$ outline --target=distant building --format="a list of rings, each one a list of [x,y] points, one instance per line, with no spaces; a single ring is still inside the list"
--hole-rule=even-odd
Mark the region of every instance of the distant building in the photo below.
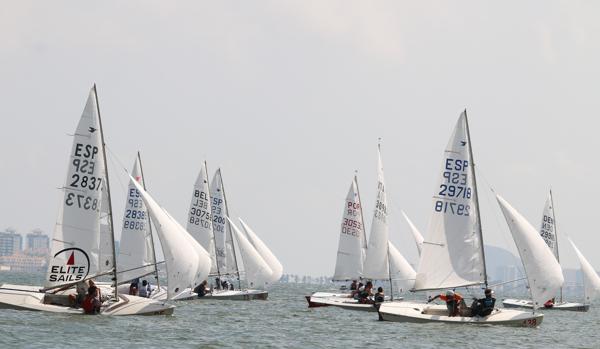
[[[46,270],[47,261],[46,257],[40,256],[34,256],[23,254],[16,254],[8,256],[0,256],[0,270],[8,270],[16,272],[41,272]]]
[[[49,252],[49,237],[40,230],[36,229],[30,233],[26,235],[26,247],[27,245],[26,253],[30,255],[42,256],[46,256]]]
[[[8,256],[22,253],[23,245],[23,239],[21,235],[17,233],[12,229],[8,228],[5,232],[0,232],[0,256]]]

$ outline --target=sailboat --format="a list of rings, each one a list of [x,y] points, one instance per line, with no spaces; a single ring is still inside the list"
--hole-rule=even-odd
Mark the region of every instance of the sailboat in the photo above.
[[[194,194],[202,195],[203,200],[208,197],[210,201],[208,206],[201,204],[205,209],[196,210],[197,215],[199,211],[201,220],[203,210],[210,216],[211,224],[200,223],[204,226],[194,237],[211,250],[211,256],[215,261],[215,267],[211,272],[211,276],[217,277],[215,286],[212,291],[199,299],[228,300],[236,300],[267,299],[268,292],[260,289],[242,288],[240,270],[236,248],[234,244],[233,234],[237,234],[239,241],[243,235],[229,220],[228,204],[225,193],[221,171],[218,168],[209,186],[207,179],[206,163],[200,173],[197,185],[202,178],[202,189],[198,191],[195,186]],[[260,255],[250,252],[250,247],[246,246],[244,253],[247,259],[242,258],[242,262],[246,265],[245,273],[252,278],[253,273],[272,272],[268,265],[265,270],[260,269],[265,262]],[[237,279],[237,289],[223,289],[221,282],[227,279]],[[259,280],[247,280],[249,287],[259,286],[263,278]],[[254,256],[259,257],[263,262],[255,262]],[[190,223],[192,220],[192,207],[190,211]],[[192,206],[196,200],[194,196],[192,200]],[[261,270],[254,270],[255,266]],[[210,191],[207,196],[208,187]],[[210,211],[207,210],[210,205]]]
[[[252,245],[262,258],[267,264],[272,271],[270,275],[266,280],[266,284],[272,284],[280,280],[283,273],[283,267],[281,263],[273,253],[266,245],[250,227],[240,218],[237,218],[247,239]]]
[[[52,242],[51,255],[43,287],[4,284],[0,286],[0,308],[6,308],[76,314],[83,314],[83,310],[75,308],[72,300],[75,293],[74,285],[79,282],[103,276],[110,276],[116,284],[118,273],[115,252],[113,221],[104,138],[95,84],[91,90],[75,133],[69,161],[66,183]],[[100,315],[139,315],[172,314],[174,306],[146,298],[119,294],[117,287],[113,287],[103,302]]]
[[[558,243],[558,234],[554,209],[552,191],[550,190],[549,195],[545,203],[542,220],[540,228],[540,235],[546,243],[558,262],[560,262]],[[559,294],[558,302],[554,302],[551,306],[545,306],[545,309],[550,309],[576,311],[582,311],[584,312],[589,310],[589,305],[582,303],[564,301],[563,296],[563,290],[561,286]],[[509,308],[513,308],[517,307],[524,308],[533,308],[533,303],[531,300],[521,299],[506,299],[502,302],[504,307]]]
[[[428,291],[487,285],[487,279],[474,164],[466,110],[459,118],[445,151],[442,169],[432,202],[432,214],[420,257],[420,261],[413,291]],[[450,317],[445,305],[405,301],[396,303],[383,303],[379,309],[380,320],[406,322],[434,322],[492,324],[534,327],[540,324],[543,318],[543,314],[507,309],[495,309],[490,315],[483,317]],[[559,288],[554,288],[557,278],[562,283],[559,264],[548,259],[551,254],[547,249],[542,239],[536,233],[532,238],[530,229],[514,210],[509,210],[509,205],[499,198],[499,202],[508,221],[518,219],[518,224],[509,222],[513,236],[518,246],[528,250],[522,254],[523,263],[531,270],[528,276],[546,284],[551,291]],[[539,300],[547,291],[532,290],[533,298]],[[529,258],[532,252],[539,259]],[[534,273],[534,271],[546,271],[546,274]]]
[[[152,229],[151,218],[141,195],[137,188],[135,181],[146,191],[146,188],[140,153],[138,151],[131,175],[131,179],[128,187],[124,214],[118,263],[123,271],[118,276],[119,292],[129,293],[129,282],[152,274],[156,284],[151,283],[152,291],[149,298],[159,300],[168,300],[167,287],[161,286],[158,274],[158,265],[165,262],[158,262],[156,258],[156,249]],[[193,299],[197,296],[190,286],[172,297],[171,300],[180,300]],[[171,272],[178,272],[171,266]]]
[[[336,262],[333,277],[333,282],[356,280],[362,279],[363,275],[363,265],[367,247],[367,243],[364,225],[362,207],[356,174],[353,179],[345,200],[340,232]],[[305,297],[309,307],[329,306],[328,302],[330,298],[344,298],[345,302],[349,296],[349,293],[331,292],[316,292]]]
[[[578,258],[580,262],[583,276],[584,290],[584,298],[587,304],[589,304],[600,296],[600,278],[590,263],[576,246],[573,241],[569,237],[569,241],[575,251]]]

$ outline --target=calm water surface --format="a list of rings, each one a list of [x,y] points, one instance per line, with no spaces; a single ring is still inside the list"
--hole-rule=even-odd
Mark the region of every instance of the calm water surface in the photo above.
[[[441,348],[451,347],[472,348],[498,347],[517,348],[600,348],[600,308],[594,307],[587,313],[546,311],[543,326],[535,329],[494,326],[471,326],[444,324],[410,324],[379,322],[376,314],[356,312],[333,308],[308,309],[304,296],[320,288],[316,285],[282,284],[271,287],[268,301],[200,301],[178,302],[173,316],[150,316],[113,317],[60,315],[38,312],[0,310],[0,348],[61,348],[66,347],[89,348],[236,348],[240,347],[255,348]],[[42,275],[0,273],[0,283],[9,282],[27,284],[41,284]]]

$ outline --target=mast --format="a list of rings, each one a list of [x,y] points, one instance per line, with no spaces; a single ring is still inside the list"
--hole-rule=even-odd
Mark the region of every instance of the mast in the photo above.
[[[488,287],[488,283],[486,266],[484,246],[480,213],[479,201],[478,194],[476,178],[474,156],[473,156],[471,139],[466,108],[464,111],[467,137],[468,144],[469,150],[469,154],[471,161],[471,172],[473,180],[473,183],[475,198],[474,197],[476,212],[476,224],[479,229],[480,245],[483,260],[483,264],[484,282],[486,288]]]
[[[216,241],[215,236],[214,229],[212,229],[212,206],[211,208],[211,219],[209,222],[211,226],[213,245],[215,258],[215,262],[217,269],[217,274],[219,279],[218,288],[221,288],[221,277],[218,260],[216,250]],[[209,195],[209,205],[211,205],[211,201],[212,199],[210,196],[210,181],[207,168],[207,163],[208,162],[204,161],[204,169],[206,174],[206,178]]]
[[[363,213],[362,206],[362,202],[360,198],[360,194],[358,182],[357,177],[357,170],[355,170],[355,173],[354,180],[356,184],[356,188],[357,192],[358,200],[360,204],[361,222],[362,230],[363,234],[362,235],[363,248],[365,251],[367,247],[366,234],[366,229],[365,229]],[[363,266],[364,268],[364,260],[366,256],[366,252],[363,257],[362,255],[362,260]],[[362,275],[360,275],[358,279],[362,279]]]
[[[109,212],[108,219],[110,223],[110,231],[112,239],[113,259],[113,271],[114,291],[114,295],[115,299],[118,299],[117,274],[116,251],[114,231],[113,221],[112,216],[112,205],[110,193],[110,188],[108,171],[105,140],[104,141],[104,136],[97,92],[96,84],[94,84],[93,87],[97,110],[102,146],[103,160],[105,169],[106,179],[105,179],[107,191],[106,192],[108,197],[107,199],[109,208]]]
[[[552,209],[552,217],[554,224],[553,223],[555,236],[556,252],[556,257],[560,265],[559,251],[558,240],[558,231],[556,222],[554,206],[553,199],[552,191],[550,188],[550,202]],[[561,285],[559,296],[559,300],[562,304],[563,300],[563,288]]]
[[[389,239],[388,242],[388,248],[387,252],[388,256],[388,270],[390,286],[390,295],[392,302],[393,300],[393,285],[392,276],[391,263],[391,259],[389,251]]]
[[[160,286],[159,280],[158,267],[156,255],[155,246],[153,238],[152,226],[150,217],[148,215],[148,225],[149,231],[152,250],[153,262],[155,270],[155,276],[158,289]],[[142,176],[143,185],[143,189],[146,190],[145,179],[140,153],[139,150],[137,154],[139,165],[140,163],[140,172]]]
[[[238,266],[233,235],[231,240],[232,244],[232,249],[235,267],[236,267],[236,272],[238,279],[238,287],[241,291],[241,280],[239,270],[239,266]],[[223,191],[223,198],[225,202],[225,206],[226,216],[229,217],[229,213],[227,201],[224,186],[221,170],[219,168],[219,175],[221,179],[221,188]],[[232,228],[231,228],[229,220],[227,220],[228,234],[231,234]],[[227,236],[225,236],[225,241],[227,240]]]

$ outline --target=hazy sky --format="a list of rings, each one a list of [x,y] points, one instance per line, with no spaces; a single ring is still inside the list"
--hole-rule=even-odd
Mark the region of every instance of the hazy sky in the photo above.
[[[137,150],[141,151],[149,191],[176,218],[184,224],[193,184],[204,159],[211,173],[221,166],[232,215],[243,217],[280,259],[286,272],[319,275],[333,274],[344,200],[355,169],[359,170],[359,183],[368,227],[372,218],[376,187],[377,139],[381,136],[393,241],[410,262],[416,263],[416,247],[399,211],[403,208],[424,232],[445,146],[461,110],[468,109],[480,191],[485,242],[515,251],[506,223],[489,190],[490,185],[538,227],[549,187],[554,189],[559,232],[568,233],[595,267],[600,269],[599,230],[596,226],[600,138],[598,134],[600,63],[600,4],[581,1],[129,1],[18,1],[1,1],[0,24],[0,174],[0,228],[11,226],[23,234],[36,227],[52,232],[62,195],[58,188],[64,184],[73,133],[93,82],[97,83],[106,139],[110,152],[111,179],[116,226],[121,225],[126,179],[119,162],[130,168]],[[562,234],[560,253],[566,267],[577,267],[576,257]]]

